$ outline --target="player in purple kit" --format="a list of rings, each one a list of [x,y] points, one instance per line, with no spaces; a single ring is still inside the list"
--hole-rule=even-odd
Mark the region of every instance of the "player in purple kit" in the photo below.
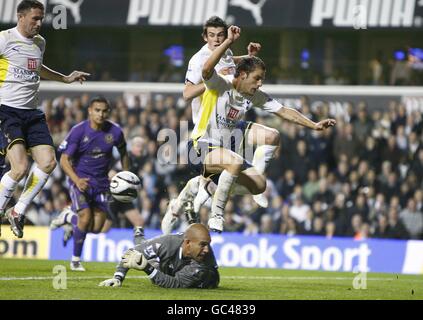
[[[105,98],[99,97],[91,101],[88,110],[88,120],[73,127],[59,148],[61,155],[60,164],[69,179],[69,191],[72,203],[72,211],[77,212],[78,216],[71,217],[73,226],[74,245],[71,265],[71,270],[78,271],[85,271],[80,261],[83,246],[87,232],[100,233],[106,220],[108,212],[109,184],[108,173],[112,164],[113,157],[112,155],[113,147],[117,147],[120,154],[123,170],[129,170],[130,161],[126,149],[126,142],[122,131],[119,126],[107,120],[110,110],[109,102]]]

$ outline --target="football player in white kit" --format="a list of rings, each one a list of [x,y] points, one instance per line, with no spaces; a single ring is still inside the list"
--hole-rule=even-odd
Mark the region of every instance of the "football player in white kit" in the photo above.
[[[189,145],[189,164],[205,177],[218,176],[218,185],[213,197],[211,215],[208,223],[210,229],[219,232],[223,231],[223,214],[231,190],[235,182],[246,187],[253,194],[259,194],[265,191],[266,185],[266,180],[263,174],[264,170],[248,164],[239,151],[246,139],[250,145],[256,145],[263,142],[263,127],[256,124],[242,121],[244,115],[251,107],[257,107],[274,114],[282,119],[295,123],[314,130],[323,130],[336,124],[335,119],[326,119],[316,123],[294,109],[283,106],[278,102],[260,90],[265,77],[265,63],[257,57],[243,57],[236,67],[236,71],[233,77],[219,75],[214,68],[221,58],[230,47],[240,36],[240,28],[232,25],[228,30],[228,37],[212,53],[204,65],[202,71],[202,77],[206,88],[201,101],[200,117],[193,131]],[[266,163],[273,155],[273,150],[262,150]],[[265,145],[277,146],[280,141],[267,141],[265,136]],[[280,140],[278,135],[276,140]]]
[[[213,51],[226,39],[228,26],[221,18],[214,16],[205,21],[202,34],[203,39],[206,43],[190,60],[188,66],[183,94],[184,99],[191,103],[192,117],[194,125],[198,122],[200,114],[202,94],[205,92],[205,86],[202,79],[202,68],[204,64]],[[190,179],[177,198],[170,201],[167,212],[162,222],[162,231],[166,234],[170,233],[183,209],[184,205],[188,200],[193,202],[194,213],[198,214],[201,205],[211,198],[210,197],[216,187],[212,180],[203,177],[200,175]],[[231,50],[228,48],[219,61],[215,68],[220,74],[231,75],[235,74],[236,63],[246,56],[234,56]],[[247,46],[248,56],[256,55],[261,50],[261,44],[252,42]],[[262,194],[252,196],[261,207],[267,207],[267,198]],[[232,192],[236,194],[246,194],[250,192],[244,188],[238,186]],[[268,135],[278,136],[277,132],[268,132]]]
[[[50,69],[43,64],[43,56],[46,44],[45,39],[39,34],[44,16],[44,6],[41,2],[34,0],[22,0],[17,7],[18,22],[16,27],[0,32],[0,124],[4,142],[4,149],[12,169],[4,174],[0,182],[0,218],[4,213],[5,209],[14,192],[19,181],[26,175],[29,164],[27,156],[28,149],[36,165],[28,175],[23,191],[15,206],[9,209],[6,214],[14,234],[20,239],[23,235],[23,229],[26,209],[45,184],[50,174],[56,166],[55,151],[53,143],[46,121],[44,113],[38,109],[38,90],[41,78],[67,83],[71,83],[75,81],[83,82],[89,74],[83,72],[75,71],[67,76]]]

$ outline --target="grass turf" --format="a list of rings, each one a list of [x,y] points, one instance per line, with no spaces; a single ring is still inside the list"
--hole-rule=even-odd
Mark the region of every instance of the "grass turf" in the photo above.
[[[100,263],[96,262],[84,263],[87,272],[70,272],[68,261],[58,261],[15,259],[0,259],[0,299],[49,300],[160,300],[393,300],[423,300],[423,277],[415,275],[405,275],[374,273],[365,274],[366,284],[366,289],[354,289],[353,280],[359,274],[349,273],[310,271],[299,271],[276,269],[230,268],[220,268],[221,279],[219,288],[214,290],[194,289],[165,289],[153,285],[143,272],[130,271],[126,280],[121,288],[99,287],[99,282],[112,277],[116,263]],[[54,279],[58,274],[53,272],[54,266],[62,265],[62,270],[66,269],[66,289],[54,289],[53,285]],[[360,283],[364,285],[363,278]]]

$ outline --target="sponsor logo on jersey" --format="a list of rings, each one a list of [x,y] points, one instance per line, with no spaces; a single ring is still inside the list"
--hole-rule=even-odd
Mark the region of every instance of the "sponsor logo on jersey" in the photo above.
[[[236,109],[231,107],[227,115],[228,118],[231,119],[236,119],[239,113],[239,110]]]
[[[28,58],[28,69],[31,70],[36,70],[37,68],[37,60],[32,58]]]

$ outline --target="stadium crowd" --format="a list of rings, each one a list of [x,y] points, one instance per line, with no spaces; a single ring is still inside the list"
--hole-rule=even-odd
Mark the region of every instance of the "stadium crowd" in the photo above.
[[[228,203],[225,212],[225,231],[241,232],[245,234],[268,233],[291,235],[301,234],[310,235],[353,237],[357,239],[374,238],[423,239],[423,119],[419,112],[408,112],[403,104],[392,101],[384,112],[375,110],[363,103],[350,104],[344,114],[331,114],[328,104],[323,104],[312,110],[306,96],[301,99],[301,112],[316,121],[330,116],[337,119],[337,124],[334,128],[323,131],[312,131],[254,112],[248,114],[248,119],[279,129],[282,138],[276,159],[272,161],[267,171],[269,208],[259,208],[250,195],[233,197]],[[135,170],[142,179],[143,186],[136,202],[147,228],[159,229],[169,199],[176,197],[190,176],[190,170],[181,159],[192,124],[191,110],[182,100],[171,95],[157,95],[126,99],[123,95],[111,101],[112,111],[110,119],[122,126],[127,139]],[[56,148],[63,141],[72,126],[85,119],[90,96],[84,94],[75,98],[60,96],[42,103]],[[27,220],[34,225],[47,225],[69,202],[64,173],[58,166],[45,187],[28,210]],[[176,133],[180,155],[178,163],[162,163],[158,161],[157,152],[172,151],[164,149],[165,133],[162,129],[170,129]],[[114,223],[115,227],[122,228],[130,226],[122,212]],[[201,222],[207,223],[209,208],[203,207],[200,212]],[[185,226],[183,220],[180,225],[181,231]],[[120,170],[118,162],[115,169]]]

